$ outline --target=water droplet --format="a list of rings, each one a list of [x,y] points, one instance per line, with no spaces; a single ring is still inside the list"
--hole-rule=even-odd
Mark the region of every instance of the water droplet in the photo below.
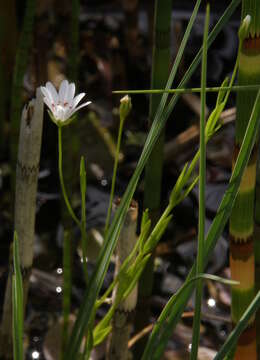
[[[101,185],[105,187],[106,185],[107,187],[108,181],[106,179],[102,179],[101,181]]]
[[[216,302],[215,299],[211,298],[209,298],[207,302],[208,306],[212,308],[216,306]]]
[[[62,291],[62,289],[59,285],[57,288],[56,286],[56,291],[57,293],[61,293]]]
[[[39,359],[40,355],[40,353],[38,351],[34,350],[31,355],[32,355],[32,359]]]

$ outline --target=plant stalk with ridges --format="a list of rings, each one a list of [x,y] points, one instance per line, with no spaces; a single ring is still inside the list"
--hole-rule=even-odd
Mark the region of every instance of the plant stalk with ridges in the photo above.
[[[232,309],[231,311],[233,324],[237,324],[246,309],[254,297],[255,289],[255,280],[254,261],[255,263],[253,236],[254,224],[254,203],[256,172],[256,168],[258,140],[256,140],[251,156],[242,178],[238,194],[234,204],[230,219],[230,260],[231,278],[241,283],[232,287]],[[259,26],[260,8],[257,4],[258,0],[244,0],[242,4],[242,20],[248,15],[252,16],[248,29],[242,41],[240,50],[238,80],[238,85],[246,85],[257,84],[260,80],[260,49]],[[235,139],[235,144],[233,156],[233,165],[239,153],[243,138],[256,97],[256,92],[252,92],[238,93],[237,98],[237,113]],[[254,317],[252,317],[248,326],[239,338],[235,355],[235,359],[247,359],[249,358],[253,360],[257,358],[256,349],[256,330]]]

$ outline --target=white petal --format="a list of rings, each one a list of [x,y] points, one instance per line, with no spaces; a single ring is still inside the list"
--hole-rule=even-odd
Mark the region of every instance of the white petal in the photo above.
[[[69,84],[67,80],[63,80],[61,83],[59,90],[59,99],[61,104],[65,104],[63,103],[67,102],[67,97]]]
[[[87,105],[91,104],[91,101],[87,101],[89,102],[83,103],[83,104],[79,106],[74,109],[74,112],[77,111],[83,107],[87,106]]]
[[[77,95],[73,100],[72,108],[73,107],[74,109],[77,105],[85,95],[85,93],[81,93]]]
[[[68,103],[71,104],[75,94],[75,85],[76,84],[73,83],[69,84],[68,95],[67,100],[68,98]]]
[[[44,97],[44,99],[43,99],[45,103],[51,111],[53,114],[54,109],[52,105],[53,105],[53,102],[48,99],[50,98]]]
[[[58,96],[57,92],[55,88],[51,82],[47,82],[46,85],[46,87],[50,94],[52,99],[53,99],[54,103],[57,104],[58,102]]]
[[[42,93],[45,98],[46,98],[51,102],[52,102],[52,98],[51,95],[49,91],[46,87],[41,86],[40,88]]]

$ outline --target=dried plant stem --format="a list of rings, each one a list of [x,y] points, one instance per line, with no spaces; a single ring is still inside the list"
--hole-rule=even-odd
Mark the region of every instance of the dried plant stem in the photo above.
[[[253,299],[255,292],[255,261],[253,235],[254,225],[254,203],[256,172],[256,168],[258,140],[256,140],[251,156],[242,178],[238,194],[236,198],[230,219],[230,261],[231,275],[232,279],[241,283],[232,287],[232,322],[236,325],[239,321],[242,315]],[[250,32],[247,38],[243,40],[239,61],[238,85],[250,85],[257,84],[260,80],[260,40],[252,26],[256,18],[260,16],[259,0],[244,0],[242,8],[242,19],[248,14],[251,15],[252,21],[250,27]],[[233,157],[233,165],[238,155],[249,119],[256,97],[256,92],[249,92],[243,93],[239,92],[237,96],[237,115],[236,124],[235,145]],[[243,332],[239,339],[235,355],[235,359],[256,359],[256,333],[255,318],[252,317],[247,328]],[[253,2],[256,6],[251,6]],[[256,258],[258,258],[256,249]]]
[[[33,261],[33,255],[35,227],[36,199],[37,186],[42,133],[43,113],[43,103],[40,89],[37,89],[36,100],[32,100],[27,107],[25,107],[22,114],[20,131],[18,157],[17,163],[16,174],[15,214],[15,223],[14,227],[18,237],[19,243],[21,268],[22,268],[24,294],[24,305],[26,305],[26,300],[28,291],[30,274]],[[10,271],[5,295],[2,326],[2,342],[1,351],[4,351],[3,358],[10,358],[12,351],[11,343],[12,325],[11,317],[12,313],[11,306],[12,306],[11,295],[11,273]]]
[[[128,348],[128,343],[132,329],[132,324],[133,312],[135,308],[137,300],[137,285],[122,303],[121,302],[115,311],[112,322],[112,332],[109,338],[107,352],[107,360],[125,360],[129,359]],[[132,251],[136,243],[136,232],[137,220],[138,206],[136,202],[132,201],[126,217],[125,223],[124,223],[117,246],[117,253],[115,273],[115,277],[116,277],[124,261]],[[117,294],[117,288],[114,289],[113,296],[113,302],[115,301]]]
[[[14,70],[12,87],[11,110],[10,116],[11,122],[11,133],[12,137],[11,146],[11,157],[13,172],[14,173],[15,166],[17,157],[18,141],[18,136],[20,117],[20,113],[22,109],[22,92],[23,80],[28,64],[29,55],[29,51],[32,45],[33,33],[33,28],[36,0],[26,0],[26,8],[22,32],[20,36],[18,48],[16,54],[16,60]],[[14,184],[14,178],[13,181]]]

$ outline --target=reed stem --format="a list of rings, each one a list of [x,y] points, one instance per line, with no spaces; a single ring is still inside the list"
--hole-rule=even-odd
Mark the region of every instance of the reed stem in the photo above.
[[[125,300],[118,305],[113,316],[112,323],[112,331],[109,337],[107,351],[107,360],[112,360],[116,359],[125,360],[129,359],[128,344],[133,325],[132,322],[133,314],[137,300],[137,285],[135,287]],[[137,224],[138,206],[136,202],[132,201],[129,209],[118,241],[117,248],[116,265],[114,277],[116,277],[124,261],[132,251],[135,246],[137,238],[136,233]],[[112,297],[114,303],[117,297],[117,285],[113,291],[113,295]]]
[[[18,144],[18,134],[20,126],[20,115],[22,108],[22,92],[23,80],[26,69],[28,65],[29,55],[30,50],[32,46],[33,34],[34,17],[35,13],[36,1],[34,0],[27,0],[25,14],[22,31],[21,33],[17,50],[12,85],[11,108],[10,114],[11,124],[11,135],[12,137],[10,145],[11,162],[13,174],[16,174],[14,170],[16,165],[17,154]],[[11,182],[14,188],[14,176]]]
[[[24,306],[26,306],[26,302],[29,284],[29,280],[33,259],[35,228],[36,198],[41,144],[43,117],[43,102],[40,89],[37,89],[36,96],[36,100],[32,100],[27,107],[25,107],[22,114],[19,141],[19,147],[16,174],[15,214],[14,228],[17,233],[19,243],[21,267],[22,267],[24,296]],[[11,274],[9,273],[4,302],[4,306],[2,322],[2,342],[0,348],[4,352],[3,356],[7,359],[11,356],[11,336],[12,332],[11,325],[11,293],[10,289],[11,285]]]
[[[170,36],[171,24],[172,0],[167,0],[163,1],[155,0],[154,21],[153,57],[151,79],[151,88],[165,88],[168,79],[170,64]],[[162,181],[163,161],[164,132],[163,130],[157,141],[146,165],[145,171],[144,200],[144,209],[148,208],[153,227],[156,223],[159,217],[160,213],[161,185]],[[148,261],[140,280],[140,290],[138,296],[138,301],[136,321],[136,330],[140,332],[147,324],[149,313],[148,299],[152,292],[153,280],[153,256]],[[151,127],[153,119],[156,113],[163,95],[152,94],[150,97],[149,118],[149,126]],[[141,353],[146,337],[137,344],[137,352]]]
[[[256,176],[256,164],[257,158],[258,136],[251,155],[251,156],[243,175],[238,194],[236,198],[230,219],[230,258],[231,278],[240,282],[240,284],[232,287],[232,306],[231,310],[232,322],[236,325],[253,298],[255,293],[255,263],[253,233],[254,227],[254,203]],[[239,59],[238,85],[253,85],[259,83],[260,79],[260,40],[257,36],[254,27],[255,21],[260,15],[260,8],[257,0],[244,0],[242,3],[242,18],[249,14],[252,19],[249,30],[242,42]],[[256,92],[237,93],[237,113],[235,137],[235,144],[233,156],[233,164],[234,164],[239,152],[252,109],[256,98]],[[235,359],[247,359],[249,358],[253,360],[257,358],[256,345],[256,332],[255,317],[252,317],[247,327],[239,338],[235,355]]]

